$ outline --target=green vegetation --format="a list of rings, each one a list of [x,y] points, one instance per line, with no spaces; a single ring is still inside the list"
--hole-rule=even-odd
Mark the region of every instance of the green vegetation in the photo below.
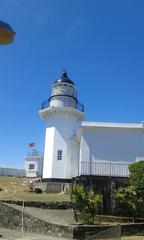
[[[79,218],[82,223],[87,224],[95,224],[95,219],[97,211],[98,206],[102,203],[102,196],[99,194],[95,194],[94,191],[90,190],[91,191],[85,191],[83,186],[79,184],[75,184],[72,186],[71,193],[71,198],[73,206],[75,219],[78,221],[78,219],[76,211],[78,212]]]
[[[140,197],[139,199],[137,193],[133,187],[134,186],[130,186],[126,188],[122,188],[122,187],[117,190],[116,195],[116,199],[118,200],[119,204],[119,206],[123,214],[121,215],[133,217],[133,219],[138,216],[138,211],[137,211],[139,206],[141,206],[141,202],[142,204]]]
[[[29,187],[24,184],[30,179],[26,178],[7,177],[0,176],[0,189],[1,187],[2,191],[0,191],[0,200],[15,200],[40,201],[69,201],[70,199],[69,195],[67,194],[46,193],[44,193],[40,194],[32,192],[29,191]]]
[[[144,173],[144,161],[140,161],[129,165],[129,173],[130,171],[129,178],[129,186],[125,188],[122,188],[122,187],[117,190],[115,196],[118,204],[120,208],[120,211],[121,215],[125,216],[129,216],[134,218],[137,217],[144,217]]]
[[[130,185],[134,187],[135,188],[137,192],[142,193],[144,193],[144,161],[140,161],[129,165],[129,173],[130,171],[129,177],[129,181]]]

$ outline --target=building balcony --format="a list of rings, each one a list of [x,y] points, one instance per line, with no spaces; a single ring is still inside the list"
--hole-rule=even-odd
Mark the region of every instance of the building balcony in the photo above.
[[[41,110],[43,110],[47,108],[53,107],[57,108],[56,107],[60,108],[58,107],[71,107],[78,110],[82,112],[84,112],[84,108],[83,104],[78,101],[77,100],[77,99],[71,96],[65,95],[55,95],[51,97],[47,100],[45,100],[42,104]]]
[[[80,162],[79,171],[79,175],[85,175],[102,176],[119,177],[128,177],[129,173],[129,171],[128,167],[129,163],[121,163],[111,162],[107,163],[99,162]]]

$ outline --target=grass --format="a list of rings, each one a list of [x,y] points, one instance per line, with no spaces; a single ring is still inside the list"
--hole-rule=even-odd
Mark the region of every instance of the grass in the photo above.
[[[40,201],[68,201],[70,200],[69,195],[65,194],[53,193],[45,193],[39,194],[31,192],[29,192],[29,187],[27,186],[25,186],[24,182],[26,182],[30,179],[26,178],[24,178],[8,177],[0,176],[0,189],[1,187],[3,191],[0,191],[0,200],[15,200]]]

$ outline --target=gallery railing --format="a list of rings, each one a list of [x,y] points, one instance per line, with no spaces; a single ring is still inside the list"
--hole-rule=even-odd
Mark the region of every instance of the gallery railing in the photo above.
[[[129,173],[128,166],[129,163],[121,163],[111,162],[107,163],[99,162],[80,162],[79,171],[79,175],[89,175],[102,176],[106,176],[123,177],[128,177]]]
[[[75,98],[70,96],[64,95],[56,95],[51,97],[47,100],[45,100],[42,104],[41,110],[42,108],[42,110],[46,108],[53,107],[71,107],[76,109],[82,112],[84,112],[84,108],[83,104],[76,100],[78,99]]]

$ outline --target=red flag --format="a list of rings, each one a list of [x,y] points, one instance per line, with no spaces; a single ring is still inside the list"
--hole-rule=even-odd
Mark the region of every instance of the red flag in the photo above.
[[[35,147],[35,143],[29,143],[28,145],[29,147],[33,147],[34,148]]]

